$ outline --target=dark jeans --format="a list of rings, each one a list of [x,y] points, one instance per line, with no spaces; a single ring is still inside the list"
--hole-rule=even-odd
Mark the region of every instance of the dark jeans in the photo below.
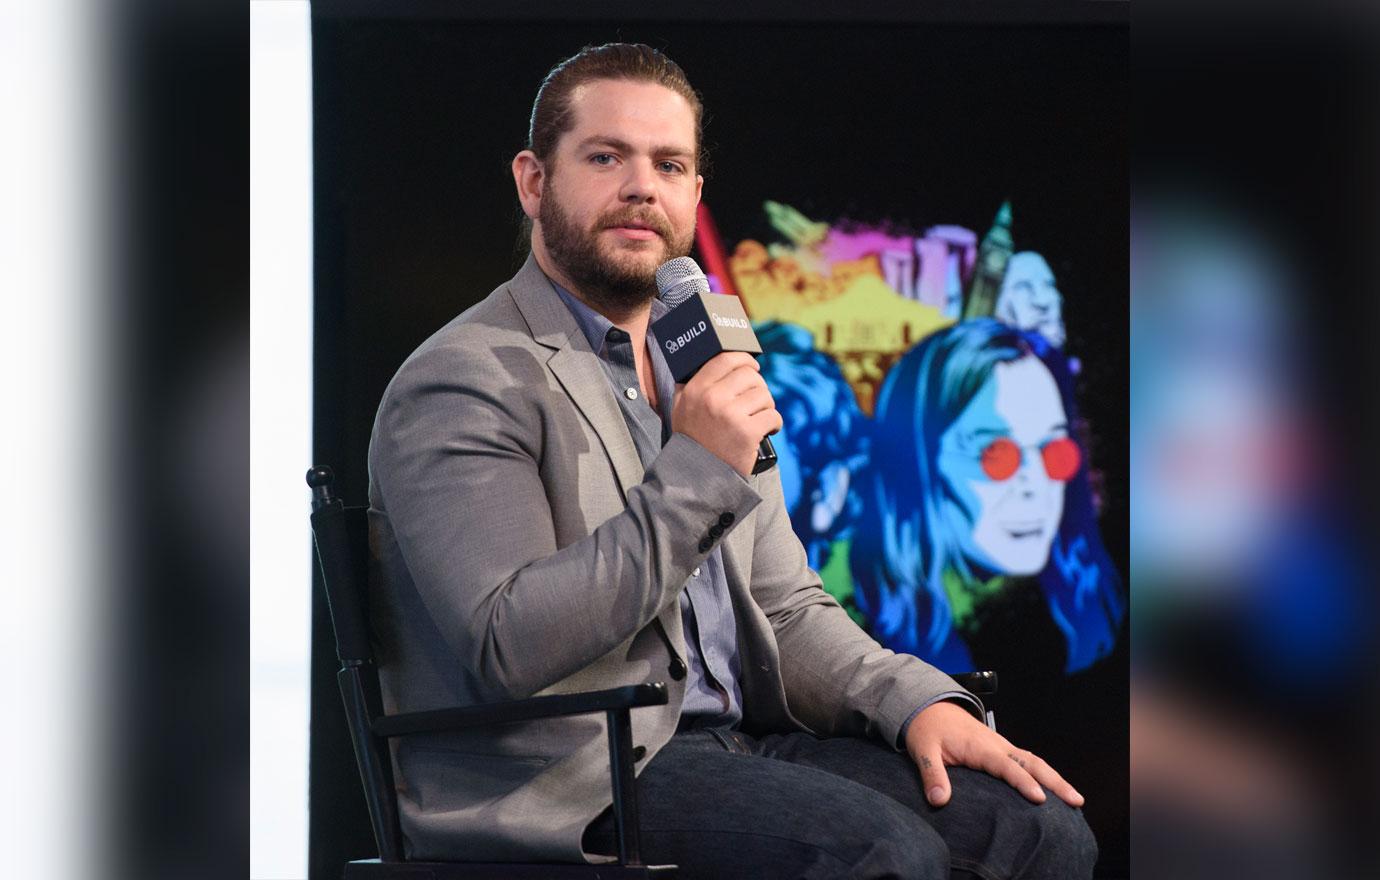
[[[1091,877],[1098,847],[1081,813],[1050,794],[1043,805],[1032,804],[1004,782],[979,771],[949,767],[952,791],[949,804],[936,810],[925,801],[917,768],[906,754],[857,738],[819,739],[804,732],[755,738],[726,728],[679,732],[650,762],[637,779],[643,862],[680,865],[680,878],[783,878],[1058,878],[1062,880]],[[605,812],[585,833],[587,851],[615,852],[612,816]]]

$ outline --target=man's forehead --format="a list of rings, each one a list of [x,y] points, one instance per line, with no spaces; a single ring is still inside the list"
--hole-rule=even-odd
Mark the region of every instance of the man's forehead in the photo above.
[[[692,108],[682,95],[657,83],[637,81],[601,79],[583,83],[573,89],[570,96],[573,124],[563,139],[572,145],[604,134],[622,140],[655,139],[658,146],[692,149],[694,141],[694,116]]]
[[[992,402],[994,412],[1007,421],[1015,434],[1029,433],[1033,435],[1041,435],[1064,423],[1066,418],[1057,385],[1049,370],[1034,355],[1027,355],[1014,361],[996,364],[993,373],[994,396]]]

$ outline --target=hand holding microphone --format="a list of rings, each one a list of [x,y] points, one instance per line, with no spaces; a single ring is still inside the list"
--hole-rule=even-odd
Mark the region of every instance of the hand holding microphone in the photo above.
[[[677,393],[672,412],[673,429],[691,437],[744,476],[774,467],[777,458],[767,435],[781,429],[782,421],[753,354],[762,352],[738,298],[710,293],[707,279],[694,260],[684,256],[664,263],[656,274],[661,299],[672,309],[651,326],[677,383],[686,383]]]
[[[758,472],[759,448],[767,435],[780,429],[782,421],[755,359],[747,353],[726,351],[713,356],[678,391],[673,405],[672,423],[676,431],[688,435],[744,476]]]

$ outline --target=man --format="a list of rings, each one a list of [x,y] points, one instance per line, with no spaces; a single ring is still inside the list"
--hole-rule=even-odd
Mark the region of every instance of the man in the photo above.
[[[782,422],[750,356],[722,354],[677,388],[648,334],[657,266],[689,251],[701,186],[700,103],[677,66],[647,46],[615,45],[587,49],[553,69],[535,99],[528,147],[512,160],[519,200],[532,225],[532,254],[516,276],[433,336],[409,358],[384,394],[370,449],[372,539],[381,574],[372,600],[380,674],[388,712],[665,680],[670,704],[633,712],[645,858],[680,864],[683,877],[946,877],[953,868],[988,877],[1087,877],[1096,853],[1074,790],[1039,758],[1014,747],[979,722],[980,704],[934,667],[876,646],[822,589],[790,527],[776,472],[751,475],[757,444]],[[612,848],[603,718],[583,716],[400,741],[394,753],[402,826],[411,856],[476,860],[598,860]]]

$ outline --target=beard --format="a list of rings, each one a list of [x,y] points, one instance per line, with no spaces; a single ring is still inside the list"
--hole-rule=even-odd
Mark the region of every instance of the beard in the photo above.
[[[634,206],[600,216],[590,230],[580,229],[559,204],[549,178],[545,184],[538,217],[544,243],[553,261],[579,289],[579,293],[601,312],[624,315],[643,306],[658,294],[655,278],[656,269],[667,260],[689,254],[695,237],[693,227],[678,241],[663,217]],[[620,255],[601,252],[599,237],[604,229],[634,223],[655,231],[663,245],[663,257],[650,266],[641,260],[619,260]]]

